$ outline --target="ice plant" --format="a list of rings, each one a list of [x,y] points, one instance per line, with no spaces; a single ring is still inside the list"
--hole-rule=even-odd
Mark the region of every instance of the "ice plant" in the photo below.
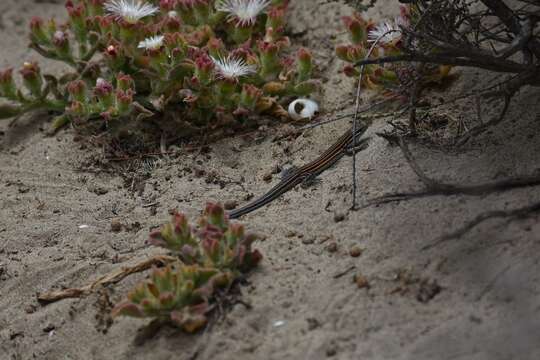
[[[178,256],[179,262],[173,266],[168,266],[163,269],[155,269],[149,280],[138,285],[127,295],[127,300],[117,305],[113,310],[113,316],[149,317],[175,325],[188,332],[195,332],[207,323],[207,314],[212,310],[212,303],[216,290],[222,288],[229,288],[240,275],[256,266],[262,257],[259,252],[250,248],[256,237],[245,233],[243,225],[229,222],[221,205],[209,203],[195,227],[191,225],[184,214],[175,212],[172,221],[150,235],[149,244],[165,247]]]
[[[414,20],[411,15],[410,6],[401,6],[400,16],[392,20],[385,20],[376,24],[368,20],[363,19],[361,15],[357,13],[342,19],[348,31],[351,44],[336,46],[336,56],[347,63],[343,68],[343,74],[352,77],[359,77],[360,69],[355,64],[366,59],[369,53],[371,59],[383,56],[402,55],[402,40],[404,36],[404,31]],[[403,100],[408,97],[406,89],[410,87],[408,83],[411,79],[410,75],[414,70],[408,69],[406,64],[395,63],[382,66],[374,64],[364,66],[363,86],[384,95],[395,95]],[[449,67],[431,68],[425,73],[417,75],[428,82],[439,81],[448,75]]]
[[[216,288],[228,285],[231,280],[226,273],[219,272],[217,269],[205,268],[195,265],[189,266],[178,264],[176,268],[169,266],[163,269],[154,269],[150,280],[135,287],[128,295],[126,301],[117,305],[112,312],[113,317],[122,316],[128,316],[141,318],[148,317],[171,323],[187,332],[195,332],[204,326],[207,321],[206,315],[211,309],[210,300]]]
[[[0,80],[0,117],[4,118],[40,108],[46,109],[57,115],[54,127],[76,120],[81,125],[106,119],[109,126],[102,126],[114,136],[121,133],[122,128],[151,125],[158,133],[176,131],[183,134],[184,126],[173,127],[169,114],[182,120],[188,127],[202,131],[229,126],[236,128],[257,119],[257,115],[287,116],[280,104],[280,99],[307,95],[317,90],[318,83],[312,79],[313,62],[311,54],[306,48],[295,54],[290,50],[290,41],[284,33],[288,0],[67,0],[65,6],[68,13],[68,23],[61,24],[36,17],[30,21],[30,47],[45,58],[67,63],[72,70],[59,76],[42,75],[37,64],[28,62],[20,73],[24,88],[18,88],[9,71],[4,71]],[[119,85],[119,76],[128,76],[132,79],[128,90]],[[144,124],[133,121],[143,118],[148,119]],[[84,82],[85,91],[75,92],[82,87],[80,81]],[[77,80],[76,86],[69,83]]]

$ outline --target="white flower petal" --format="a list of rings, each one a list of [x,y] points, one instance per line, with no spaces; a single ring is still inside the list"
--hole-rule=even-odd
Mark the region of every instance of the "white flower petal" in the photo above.
[[[400,26],[406,26],[405,20],[400,17],[392,21],[386,21],[382,22],[375,26],[375,28],[368,33],[368,42],[376,42],[380,38],[379,42],[383,44],[389,44],[394,42],[398,40],[402,37],[402,32]]]
[[[141,0],[110,0],[104,4],[105,10],[110,14],[114,15],[115,17],[120,18],[129,23],[136,23],[141,19],[148,16],[152,16],[158,12],[159,12],[159,8],[149,3],[147,3]]]
[[[227,18],[237,20],[240,26],[249,26],[254,24],[259,14],[260,14],[270,5],[271,1],[269,0],[218,0],[215,7],[217,11],[228,13]]]
[[[219,77],[229,79],[236,79],[242,76],[246,76],[251,74],[256,73],[256,66],[247,64],[243,59],[234,57],[229,55],[227,58],[217,58],[211,57],[211,58],[215,65]]]
[[[163,35],[160,35],[156,36],[150,37],[138,43],[138,48],[140,48],[148,50],[158,50],[163,44],[164,37]]]

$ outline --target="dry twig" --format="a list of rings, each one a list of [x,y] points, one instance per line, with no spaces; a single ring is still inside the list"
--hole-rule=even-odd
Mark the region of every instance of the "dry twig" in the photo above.
[[[68,298],[79,298],[87,295],[102,287],[119,282],[129,275],[147,270],[154,266],[165,265],[179,260],[174,257],[163,255],[158,255],[129,267],[124,267],[102,276],[91,283],[81,287],[58,290],[42,293],[37,295],[38,301],[45,303],[49,303]]]

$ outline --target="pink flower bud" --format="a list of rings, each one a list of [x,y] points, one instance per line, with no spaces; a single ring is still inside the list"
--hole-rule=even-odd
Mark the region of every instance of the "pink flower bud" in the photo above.
[[[258,101],[263,95],[263,91],[255,86],[251,84],[243,84],[240,100],[240,105],[252,111],[254,110],[256,106]]]
[[[37,44],[42,45],[46,45],[50,44],[50,41],[45,31],[44,24],[43,20],[39,17],[32,17],[30,24],[31,36],[30,34],[31,41]]]
[[[129,89],[125,90],[126,91],[119,89],[116,92],[116,107],[117,113],[121,116],[127,115],[130,112],[132,103],[133,103],[133,97],[134,93],[133,90]]]
[[[117,88],[125,91],[129,89],[133,89],[134,87],[134,82],[132,77],[128,75],[121,73],[120,72],[117,76]]]
[[[102,78],[98,78],[96,82],[96,86],[94,88],[94,94],[98,97],[102,97],[110,95],[113,91],[113,87],[111,83],[110,83],[106,80]]]
[[[67,33],[66,33],[62,31],[56,31],[53,36],[52,42],[55,47],[60,55],[64,57],[69,57],[70,55],[70,46],[68,37]]]
[[[70,115],[77,117],[79,117],[85,115],[85,111],[83,103],[78,101],[73,101],[70,105],[66,110],[66,112]]]
[[[176,0],[160,0],[159,7],[165,11],[173,11],[176,4]]]
[[[211,58],[207,55],[203,53],[195,60],[196,67],[195,72],[195,76],[200,83],[205,84],[209,83],[211,77],[211,73],[214,68],[214,63]]]
[[[33,96],[37,97],[41,96],[42,90],[42,81],[40,69],[36,62],[25,62],[19,73],[22,75],[24,84]]]
[[[113,58],[117,57],[118,55],[118,47],[114,45],[110,45],[108,46],[107,47],[105,53],[109,56]]]
[[[106,80],[102,78],[97,78],[96,85],[93,90],[94,94],[98,99],[100,104],[100,108],[104,111],[109,111],[113,104],[113,85]]]
[[[267,13],[268,17],[267,18],[266,28],[272,28],[275,33],[281,33],[283,30],[285,23],[284,19],[285,17],[285,9],[282,7],[272,7]]]
[[[353,16],[345,16],[342,18],[350,34],[351,40],[354,44],[363,44],[366,40],[367,33],[366,29],[368,24],[363,20],[361,16],[357,14]]]
[[[86,93],[87,89],[86,84],[84,81],[80,80],[76,80],[69,83],[68,82],[67,89],[68,93],[70,94],[73,99],[78,101],[81,102],[85,102],[87,94]]]
[[[298,81],[305,81],[311,77],[312,67],[312,55],[308,50],[304,48],[300,48],[297,54],[298,58]]]
[[[212,37],[208,42],[207,45],[210,56],[214,57],[215,58],[219,58],[223,57],[226,52],[225,46],[222,40],[216,37]]]
[[[16,96],[16,89],[15,84],[13,78],[13,68],[9,68],[3,71],[0,71],[0,95],[9,99],[14,99]]]

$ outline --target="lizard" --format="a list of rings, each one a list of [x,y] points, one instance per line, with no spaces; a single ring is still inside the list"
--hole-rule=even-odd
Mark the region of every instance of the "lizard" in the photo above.
[[[316,159],[298,168],[289,169],[284,175],[280,182],[273,187],[262,196],[240,208],[232,210],[227,214],[230,219],[236,219],[257,209],[271,202],[298,185],[315,179],[315,177],[334,165],[343,155],[350,151],[356,151],[356,149],[352,149],[353,139],[361,136],[366,131],[368,126],[365,124],[361,124],[357,127],[355,137],[353,138],[352,129],[350,128],[341,135],[335,143],[325,151]],[[363,139],[357,146],[364,146],[367,139]]]

